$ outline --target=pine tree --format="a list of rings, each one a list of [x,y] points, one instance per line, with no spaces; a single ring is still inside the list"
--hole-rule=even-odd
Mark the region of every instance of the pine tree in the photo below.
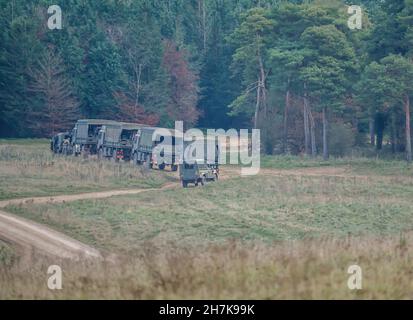
[[[31,79],[29,90],[32,94],[32,98],[33,103],[27,114],[27,120],[34,133],[40,136],[50,136],[58,132],[70,129],[78,118],[80,114],[79,109],[79,104],[73,91],[72,84],[67,78],[63,61],[59,55],[51,48],[47,48],[36,65],[36,69],[30,68],[28,73]]]

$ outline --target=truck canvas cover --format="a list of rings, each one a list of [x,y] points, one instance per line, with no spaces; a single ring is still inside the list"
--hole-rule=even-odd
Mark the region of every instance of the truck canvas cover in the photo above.
[[[76,134],[75,141],[78,144],[97,144],[97,136],[100,129],[103,125],[108,125],[118,123],[115,121],[110,120],[88,119],[84,119],[77,122],[75,126],[76,130]]]

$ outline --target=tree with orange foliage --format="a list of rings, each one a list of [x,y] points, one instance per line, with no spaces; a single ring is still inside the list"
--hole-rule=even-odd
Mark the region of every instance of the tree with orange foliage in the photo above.
[[[199,112],[196,107],[197,106],[199,89],[198,84],[198,76],[189,66],[187,55],[187,51],[177,46],[174,42],[169,40],[170,41],[165,41],[164,47],[163,64],[169,78],[168,81],[168,85],[170,93],[170,97],[167,109],[168,114],[173,121],[184,121],[186,126],[191,126],[195,124],[199,116]]]

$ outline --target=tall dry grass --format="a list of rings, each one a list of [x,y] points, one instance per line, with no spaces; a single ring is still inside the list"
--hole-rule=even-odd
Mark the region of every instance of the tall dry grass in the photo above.
[[[228,242],[224,244],[193,248],[184,248],[166,243],[150,243],[143,245],[139,253],[133,257],[120,256],[111,258],[105,262],[86,262],[78,263],[42,258],[35,254],[13,268],[3,268],[0,273],[0,298],[5,299],[152,299],[413,299],[412,243],[413,234],[403,236],[390,238],[349,238],[340,240],[328,239],[299,242],[282,242],[271,245],[256,244],[244,244],[240,242]],[[63,270],[63,288],[60,292],[47,289],[47,265],[60,264]],[[350,290],[346,284],[350,275],[347,272],[348,266],[358,264],[363,270],[362,290]]]
[[[95,158],[84,159],[72,157],[67,157],[52,155],[45,145],[37,144],[32,146],[20,145],[0,145],[0,199],[16,198],[21,197],[55,195],[68,193],[105,190],[119,188],[139,188],[156,187],[176,178],[163,172],[146,170],[142,167],[136,167],[129,163],[112,163],[108,161],[99,161]]]

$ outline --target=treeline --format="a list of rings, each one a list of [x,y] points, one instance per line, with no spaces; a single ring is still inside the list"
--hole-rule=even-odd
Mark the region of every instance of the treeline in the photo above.
[[[324,0],[304,1],[247,0],[69,0],[59,3],[53,1],[38,1],[0,0],[1,15],[0,74],[0,136],[44,136],[69,127],[78,117],[96,117],[166,126],[171,126],[175,120],[184,120],[187,126],[222,128],[256,127],[262,130],[263,150],[268,154],[282,153],[344,156],[357,148],[377,152],[404,154],[411,160],[410,102],[413,85],[413,0],[355,1]],[[58,3],[63,11],[63,30],[47,29],[47,7]],[[351,30],[348,25],[348,5],[359,5],[363,8],[362,29]]]

